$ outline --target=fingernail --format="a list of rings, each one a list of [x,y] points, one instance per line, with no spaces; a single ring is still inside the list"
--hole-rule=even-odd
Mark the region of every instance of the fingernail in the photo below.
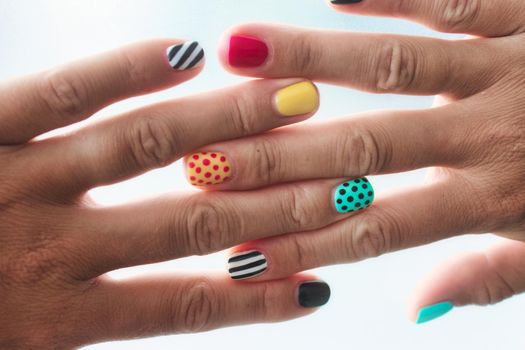
[[[266,44],[258,38],[246,36],[235,35],[230,38],[228,57],[229,63],[232,67],[247,68],[260,66],[265,62],[268,56],[268,48]]]
[[[258,251],[253,250],[235,254],[230,257],[228,261],[228,267],[230,275],[232,279],[237,280],[252,278],[260,275],[265,272],[268,266],[267,261],[265,257],[262,253]]]
[[[196,67],[200,65],[204,62],[204,51],[197,41],[188,41],[181,44],[172,46],[167,49],[166,52],[169,63],[172,68],[176,70],[185,70],[190,69]]]
[[[347,213],[363,209],[369,207],[372,203],[374,199],[374,190],[368,179],[364,178],[344,182],[336,188],[334,195],[334,199],[336,210],[340,213]]]
[[[302,307],[309,308],[318,307],[324,305],[329,301],[331,293],[330,287],[327,283],[320,281],[311,281],[302,283],[299,287],[298,299],[299,303]]]
[[[319,107],[319,94],[314,84],[309,81],[304,81],[289,86],[279,90],[275,95],[275,104],[279,113],[284,116],[296,116],[310,113]]]
[[[353,4],[361,2],[363,0],[331,0],[331,3],[334,4]]]
[[[420,324],[428,322],[440,317],[446,314],[452,310],[454,306],[451,302],[445,301],[447,302],[442,302],[421,308],[418,312],[416,323]]]
[[[188,156],[186,160],[186,174],[191,184],[197,186],[214,185],[223,183],[231,179],[232,173],[232,169],[231,164],[227,158],[226,155],[220,152],[200,152]]]

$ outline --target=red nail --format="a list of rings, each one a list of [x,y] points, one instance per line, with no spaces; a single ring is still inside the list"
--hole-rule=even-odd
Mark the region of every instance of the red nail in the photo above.
[[[259,66],[263,64],[267,58],[268,54],[268,47],[264,42],[256,38],[252,37],[235,35],[230,37],[229,56],[229,64],[233,67],[238,67],[242,68]]]

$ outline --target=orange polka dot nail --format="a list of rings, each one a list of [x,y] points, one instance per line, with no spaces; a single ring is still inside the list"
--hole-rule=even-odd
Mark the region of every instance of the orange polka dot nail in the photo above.
[[[232,173],[232,169],[231,164],[226,155],[220,152],[200,152],[189,155],[186,159],[186,171],[187,177],[191,184],[197,186],[215,185],[223,183],[231,179]]]

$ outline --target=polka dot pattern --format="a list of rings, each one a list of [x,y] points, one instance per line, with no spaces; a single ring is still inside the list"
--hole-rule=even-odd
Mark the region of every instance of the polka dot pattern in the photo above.
[[[186,160],[186,169],[187,177],[191,184],[197,186],[216,185],[230,180],[232,175],[231,165],[226,155],[220,152],[200,152],[188,156]]]
[[[374,190],[368,179],[364,178],[351,180],[339,185],[335,190],[334,199],[335,207],[339,213],[347,213],[361,210],[370,206],[374,199]]]

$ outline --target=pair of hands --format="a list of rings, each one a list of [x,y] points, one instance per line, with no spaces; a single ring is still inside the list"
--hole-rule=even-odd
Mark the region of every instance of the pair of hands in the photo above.
[[[456,305],[492,303],[525,290],[525,192],[522,185],[525,174],[525,119],[521,108],[525,94],[525,40],[525,5],[518,0],[492,1],[419,0],[415,1],[367,0],[360,2],[338,0],[334,8],[354,14],[395,16],[422,22],[441,31],[467,33],[478,36],[467,40],[451,41],[403,36],[359,34],[254,24],[236,27],[224,36],[220,57],[227,69],[239,75],[276,79],[251,81],[230,88],[148,106],[91,125],[71,134],[35,141],[34,136],[79,121],[118,100],[171,87],[197,76],[204,59],[197,43],[157,40],[135,44],[98,57],[1,84],[0,143],[0,289],[1,293],[0,346],[8,348],[67,348],[100,341],[178,332],[199,331],[241,323],[280,321],[308,314],[329,299],[329,287],[314,276],[297,272],[324,265],[355,261],[469,232],[495,232],[511,239],[485,252],[465,255],[442,266],[423,283],[411,305],[413,317],[419,322],[430,320]],[[318,105],[318,94],[312,83],[296,77],[383,93],[439,95],[435,108],[415,111],[380,111],[352,118],[282,127],[311,117]],[[150,201],[103,208],[86,197],[88,189],[124,180],[189,155],[185,161],[189,181],[208,190],[193,194],[170,194]],[[114,269],[218,251],[238,244],[230,261],[230,276],[173,275],[113,281],[103,274]],[[362,176],[398,172],[433,166],[427,183],[378,197],[372,208],[373,191]],[[230,278],[251,278],[243,284]]]

